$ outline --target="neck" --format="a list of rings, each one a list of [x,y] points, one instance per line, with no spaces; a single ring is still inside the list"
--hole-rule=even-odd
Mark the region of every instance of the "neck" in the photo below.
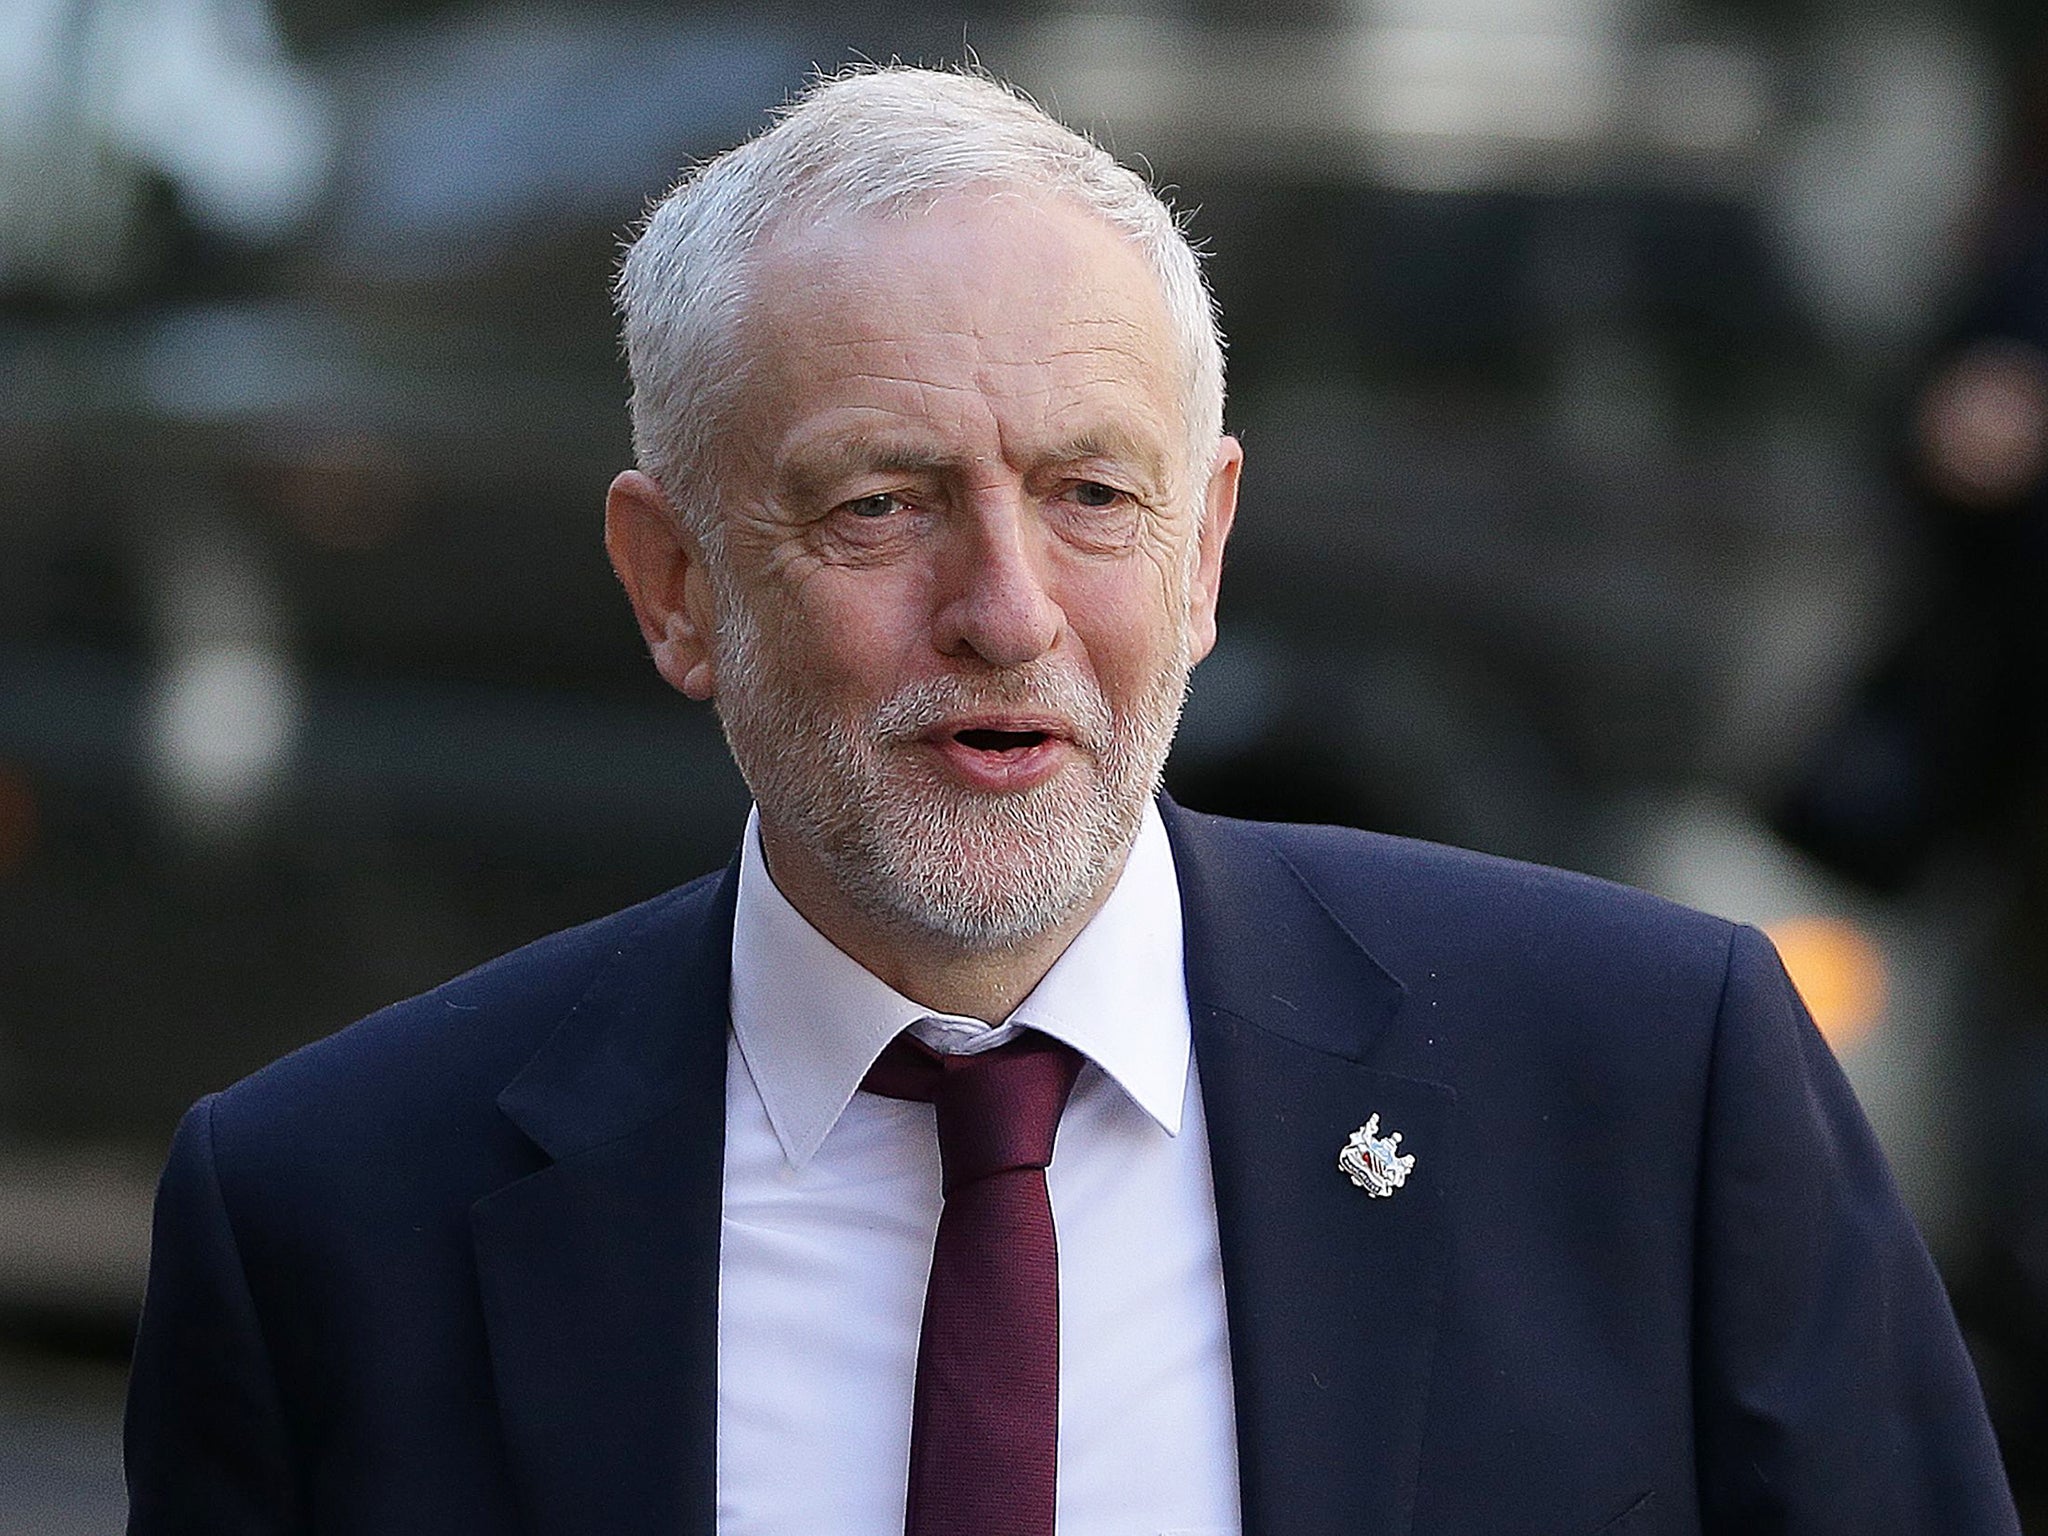
[[[805,919],[842,951],[904,997],[935,1012],[1000,1024],[1025,999],[1106,901],[1122,870],[1121,862],[1090,899],[1045,930],[993,945],[973,945],[904,920],[883,917],[850,899],[792,839],[776,834],[764,820],[761,827],[763,853],[776,888]]]

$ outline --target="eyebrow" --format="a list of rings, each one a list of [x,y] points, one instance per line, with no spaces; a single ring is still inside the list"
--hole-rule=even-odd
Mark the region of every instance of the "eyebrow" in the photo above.
[[[843,476],[864,472],[901,473],[925,475],[941,473],[956,463],[958,457],[904,440],[854,432],[801,447],[784,460],[781,477],[800,491],[819,491]]]
[[[957,454],[907,439],[855,431],[801,447],[787,457],[782,468],[783,479],[800,491],[820,491],[841,477],[859,473],[891,473],[939,476],[966,462]],[[1126,461],[1151,474],[1163,471],[1168,455],[1147,448],[1127,433],[1111,428],[1086,430],[1034,457],[1042,464],[1066,464],[1095,459]]]
[[[1058,447],[1048,457],[1048,462],[1067,463],[1089,459],[1105,459],[1131,462],[1148,471],[1157,472],[1167,461],[1167,454],[1154,451],[1126,433],[1112,429],[1097,429],[1081,433]]]

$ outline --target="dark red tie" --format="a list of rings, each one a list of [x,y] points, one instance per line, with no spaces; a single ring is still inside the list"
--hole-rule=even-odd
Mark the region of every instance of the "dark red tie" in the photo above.
[[[890,1043],[862,1082],[869,1092],[935,1104],[945,1197],[935,1244],[917,1353],[905,1536],[1052,1536],[1054,1528],[1058,1408],[1058,1256],[1044,1171],[1051,1159],[1058,1122],[1082,1062],[1072,1047],[1028,1031],[1000,1048],[972,1055],[938,1055],[905,1033]]]

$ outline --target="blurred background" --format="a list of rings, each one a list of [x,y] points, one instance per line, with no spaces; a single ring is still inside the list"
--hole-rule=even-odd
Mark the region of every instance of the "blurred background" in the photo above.
[[[157,1164],[185,1105],[295,1045],[544,932],[639,899],[724,862],[746,804],[708,714],[667,694],[647,663],[598,545],[602,490],[629,450],[607,281],[623,231],[684,162],[743,138],[808,71],[857,59],[980,60],[1169,185],[1207,247],[1231,342],[1232,423],[1250,455],[1218,651],[1200,670],[1170,784],[1203,809],[1363,824],[1593,871],[1769,928],[1853,1078],[1953,1289],[2024,1504],[2040,1522],[2048,1491],[2048,23],[2033,0],[1186,0],[1108,9],[993,3],[970,16],[855,0],[810,12],[373,0],[0,0],[0,1532],[56,1536],[119,1528],[118,1405]]]

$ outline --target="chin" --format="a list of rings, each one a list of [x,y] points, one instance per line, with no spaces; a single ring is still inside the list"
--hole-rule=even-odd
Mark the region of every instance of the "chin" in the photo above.
[[[862,818],[854,834],[818,851],[841,885],[876,918],[971,949],[997,950],[1047,933],[1095,904],[1119,872],[1142,817],[1143,798],[1105,796],[1095,781],[1080,785],[1060,780],[1021,793],[933,792],[929,786],[885,797]]]

